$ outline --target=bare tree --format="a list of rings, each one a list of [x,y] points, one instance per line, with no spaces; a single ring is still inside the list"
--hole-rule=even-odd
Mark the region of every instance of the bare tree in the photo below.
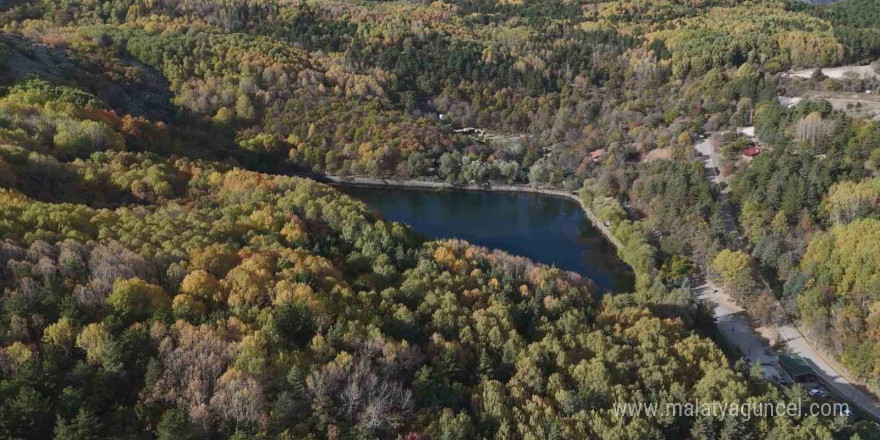
[[[794,130],[794,136],[798,143],[803,144],[809,142],[815,146],[828,139],[833,135],[836,129],[836,124],[832,121],[823,119],[818,113],[815,112],[810,114],[800,121],[796,123]]]
[[[370,341],[363,346],[350,362],[340,365],[334,362],[326,365],[319,371],[309,376],[306,382],[313,404],[314,410],[327,422],[339,419],[352,423],[357,429],[372,432],[389,430],[400,425],[414,409],[413,395],[398,379],[406,376],[402,373],[412,371],[419,362],[421,355],[417,350],[392,344],[384,344],[378,341]]]
[[[257,424],[264,425],[266,421],[265,413],[266,403],[263,388],[257,380],[234,368],[230,368],[218,381],[216,391],[210,401],[211,408],[226,421],[234,421],[240,424]]]
[[[91,275],[90,287],[95,289],[95,293],[106,297],[109,293],[115,280],[138,278],[151,282],[156,282],[156,269],[152,263],[116,242],[111,242],[106,245],[102,244],[97,246],[91,251],[88,263]]]
[[[218,380],[226,370],[237,346],[227,341],[220,330],[207,325],[196,327],[184,322],[180,321],[166,334],[154,335],[160,339],[159,356],[162,367],[161,377],[157,380],[152,388],[144,391],[147,401],[164,401],[176,403],[179,407],[187,409],[191,419],[206,429],[210,426],[210,403]],[[234,387],[235,383],[227,383],[227,393]],[[225,400],[221,397],[217,404]],[[231,377],[227,382],[233,381]]]

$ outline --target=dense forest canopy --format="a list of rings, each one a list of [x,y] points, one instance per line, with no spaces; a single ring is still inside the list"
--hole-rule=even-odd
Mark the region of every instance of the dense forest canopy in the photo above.
[[[877,122],[854,117],[829,102],[808,100],[787,108],[776,100],[781,91],[880,93],[880,82],[870,78],[789,78],[785,70],[870,62],[880,57],[880,28],[875,1],[847,0],[826,6],[768,0],[646,1],[466,0],[429,2],[206,0],[9,1],[0,19],[0,437],[19,439],[157,438],[450,439],[874,439],[869,423],[819,417],[738,418],[624,417],[611,411],[616,402],[810,402],[801,389],[773,385],[742,363],[733,363],[709,337],[718,336],[707,312],[688,287],[698,274],[717,276],[756,319],[768,319],[775,294],[856,375],[876,389],[880,375],[880,261],[878,244],[880,129]],[[517,183],[576,191],[622,245],[618,253],[637,273],[636,292],[598,299],[590,279],[456,240],[429,242],[405,225],[383,221],[362,204],[298,173],[438,180],[456,184]],[[692,146],[705,139],[717,144],[726,192],[710,181]],[[765,150],[748,162],[741,153],[757,141]],[[769,272],[778,292],[764,291],[758,280]],[[754,124],[758,141],[733,132]]]
[[[588,166],[587,152],[607,145],[634,146],[640,151],[673,146],[680,136],[710,126],[724,126],[743,99],[754,102],[774,96],[766,73],[866,59],[870,54],[853,53],[824,12],[798,11],[776,1],[527,2],[389,3],[329,2],[209,2],[186,0],[149,5],[136,1],[23,3],[8,10],[3,19],[7,31],[49,46],[47,57],[67,57],[67,63],[49,70],[103,70],[128,89],[161,73],[180,117],[218,134],[212,141],[228,150],[258,153],[265,165],[284,157],[298,167],[337,174],[415,176],[428,175],[451,181],[527,180],[532,169],[563,168],[564,173],[534,173],[542,183],[559,183],[573,173],[582,177]],[[477,141],[442,130],[444,122],[456,127],[475,126],[525,136],[516,143]],[[106,97],[113,108],[130,110],[129,96],[122,91]],[[175,117],[157,109],[139,108],[144,115]],[[100,97],[106,90],[99,82],[92,92]],[[31,50],[16,41],[14,52]]]
[[[302,438],[582,438],[585,432],[597,438],[698,438],[715,433],[737,439],[744,432],[762,436],[771,431],[802,438],[828,438],[851,430],[814,417],[773,419],[773,423],[680,418],[627,420],[611,412],[612,404],[627,401],[664,402],[680,399],[777,401],[803,397],[770,385],[743,367],[732,368],[720,350],[680,318],[661,318],[648,310],[666,305],[701,313],[680,297],[626,295],[597,303],[589,280],[516,257],[454,241],[427,242],[407,227],[375,218],[362,204],[312,180],[255,173],[215,162],[137,152],[137,136],[96,109],[80,106],[95,97],[31,80],[11,90],[1,104],[8,132],[20,135],[20,145],[0,148],[6,188],[0,192],[0,280],[3,284],[0,429],[9,438]],[[78,150],[58,148],[71,140]]]

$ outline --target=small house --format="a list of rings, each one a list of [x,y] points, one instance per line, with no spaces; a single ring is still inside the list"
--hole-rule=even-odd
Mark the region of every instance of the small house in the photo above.
[[[602,148],[590,152],[589,154],[592,161],[596,163],[600,162],[605,159],[606,153],[607,155],[606,149]]]
[[[751,161],[755,157],[761,153],[761,149],[758,147],[752,146],[743,150],[742,155],[747,161]]]
[[[811,366],[799,355],[787,354],[780,354],[778,358],[779,364],[792,380],[796,383],[810,382],[815,381],[817,377]]]

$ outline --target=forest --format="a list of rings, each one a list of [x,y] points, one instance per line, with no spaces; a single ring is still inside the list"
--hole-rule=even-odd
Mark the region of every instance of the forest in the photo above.
[[[25,439],[178,438],[583,438],[584,432],[595,438],[762,438],[769,433],[800,438],[848,438],[856,427],[816,417],[744,421],[711,418],[625,419],[611,412],[612,404],[625,401],[662,402],[689,399],[712,401],[798,401],[804,392],[769,384],[743,364],[733,365],[705,334],[712,329],[699,324],[700,309],[679,292],[627,294],[597,302],[589,279],[455,240],[428,242],[408,227],[376,218],[363,204],[312,180],[258,173],[215,161],[167,157],[139,150],[144,132],[87,106],[97,99],[81,91],[30,81],[11,89],[1,103],[7,134],[19,136],[20,146],[2,146],[5,187],[0,194],[0,281],[3,285],[0,366],[0,428],[4,437]],[[690,320],[663,311],[673,307],[690,311]]]
[[[428,2],[212,0],[11,0],[0,12],[0,399],[0,436],[12,439],[504,439],[878,439],[870,423],[816,416],[761,418],[622,417],[611,409],[621,402],[811,402],[802,389],[771,384],[722,345],[709,312],[693,295],[690,285],[703,274],[719,279],[759,324],[776,320],[775,299],[855,375],[876,392],[880,387],[880,123],[852,116],[820,99],[785,107],[776,100],[780,90],[880,90],[875,79],[788,78],[786,70],[876,62],[880,54],[880,11],[873,1],[845,0],[826,6],[774,0],[528,0]],[[590,279],[457,240],[430,241],[405,225],[384,221],[365,205],[309,178],[322,175],[434,180],[457,184],[517,183],[576,192],[623,245],[618,252],[637,274],[636,291],[600,298]],[[718,144],[724,186],[713,185],[692,146],[704,138]],[[758,141],[763,153],[747,162],[741,153]],[[757,141],[732,132],[754,124]]]

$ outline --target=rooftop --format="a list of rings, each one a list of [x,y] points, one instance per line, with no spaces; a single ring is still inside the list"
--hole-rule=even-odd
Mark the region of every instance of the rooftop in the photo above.
[[[789,374],[793,378],[807,374],[812,374],[813,370],[805,360],[801,356],[789,354],[780,354],[778,358],[780,364]]]
[[[742,154],[747,157],[753,157],[758,155],[762,151],[758,148],[756,147],[749,147],[744,150]]]

